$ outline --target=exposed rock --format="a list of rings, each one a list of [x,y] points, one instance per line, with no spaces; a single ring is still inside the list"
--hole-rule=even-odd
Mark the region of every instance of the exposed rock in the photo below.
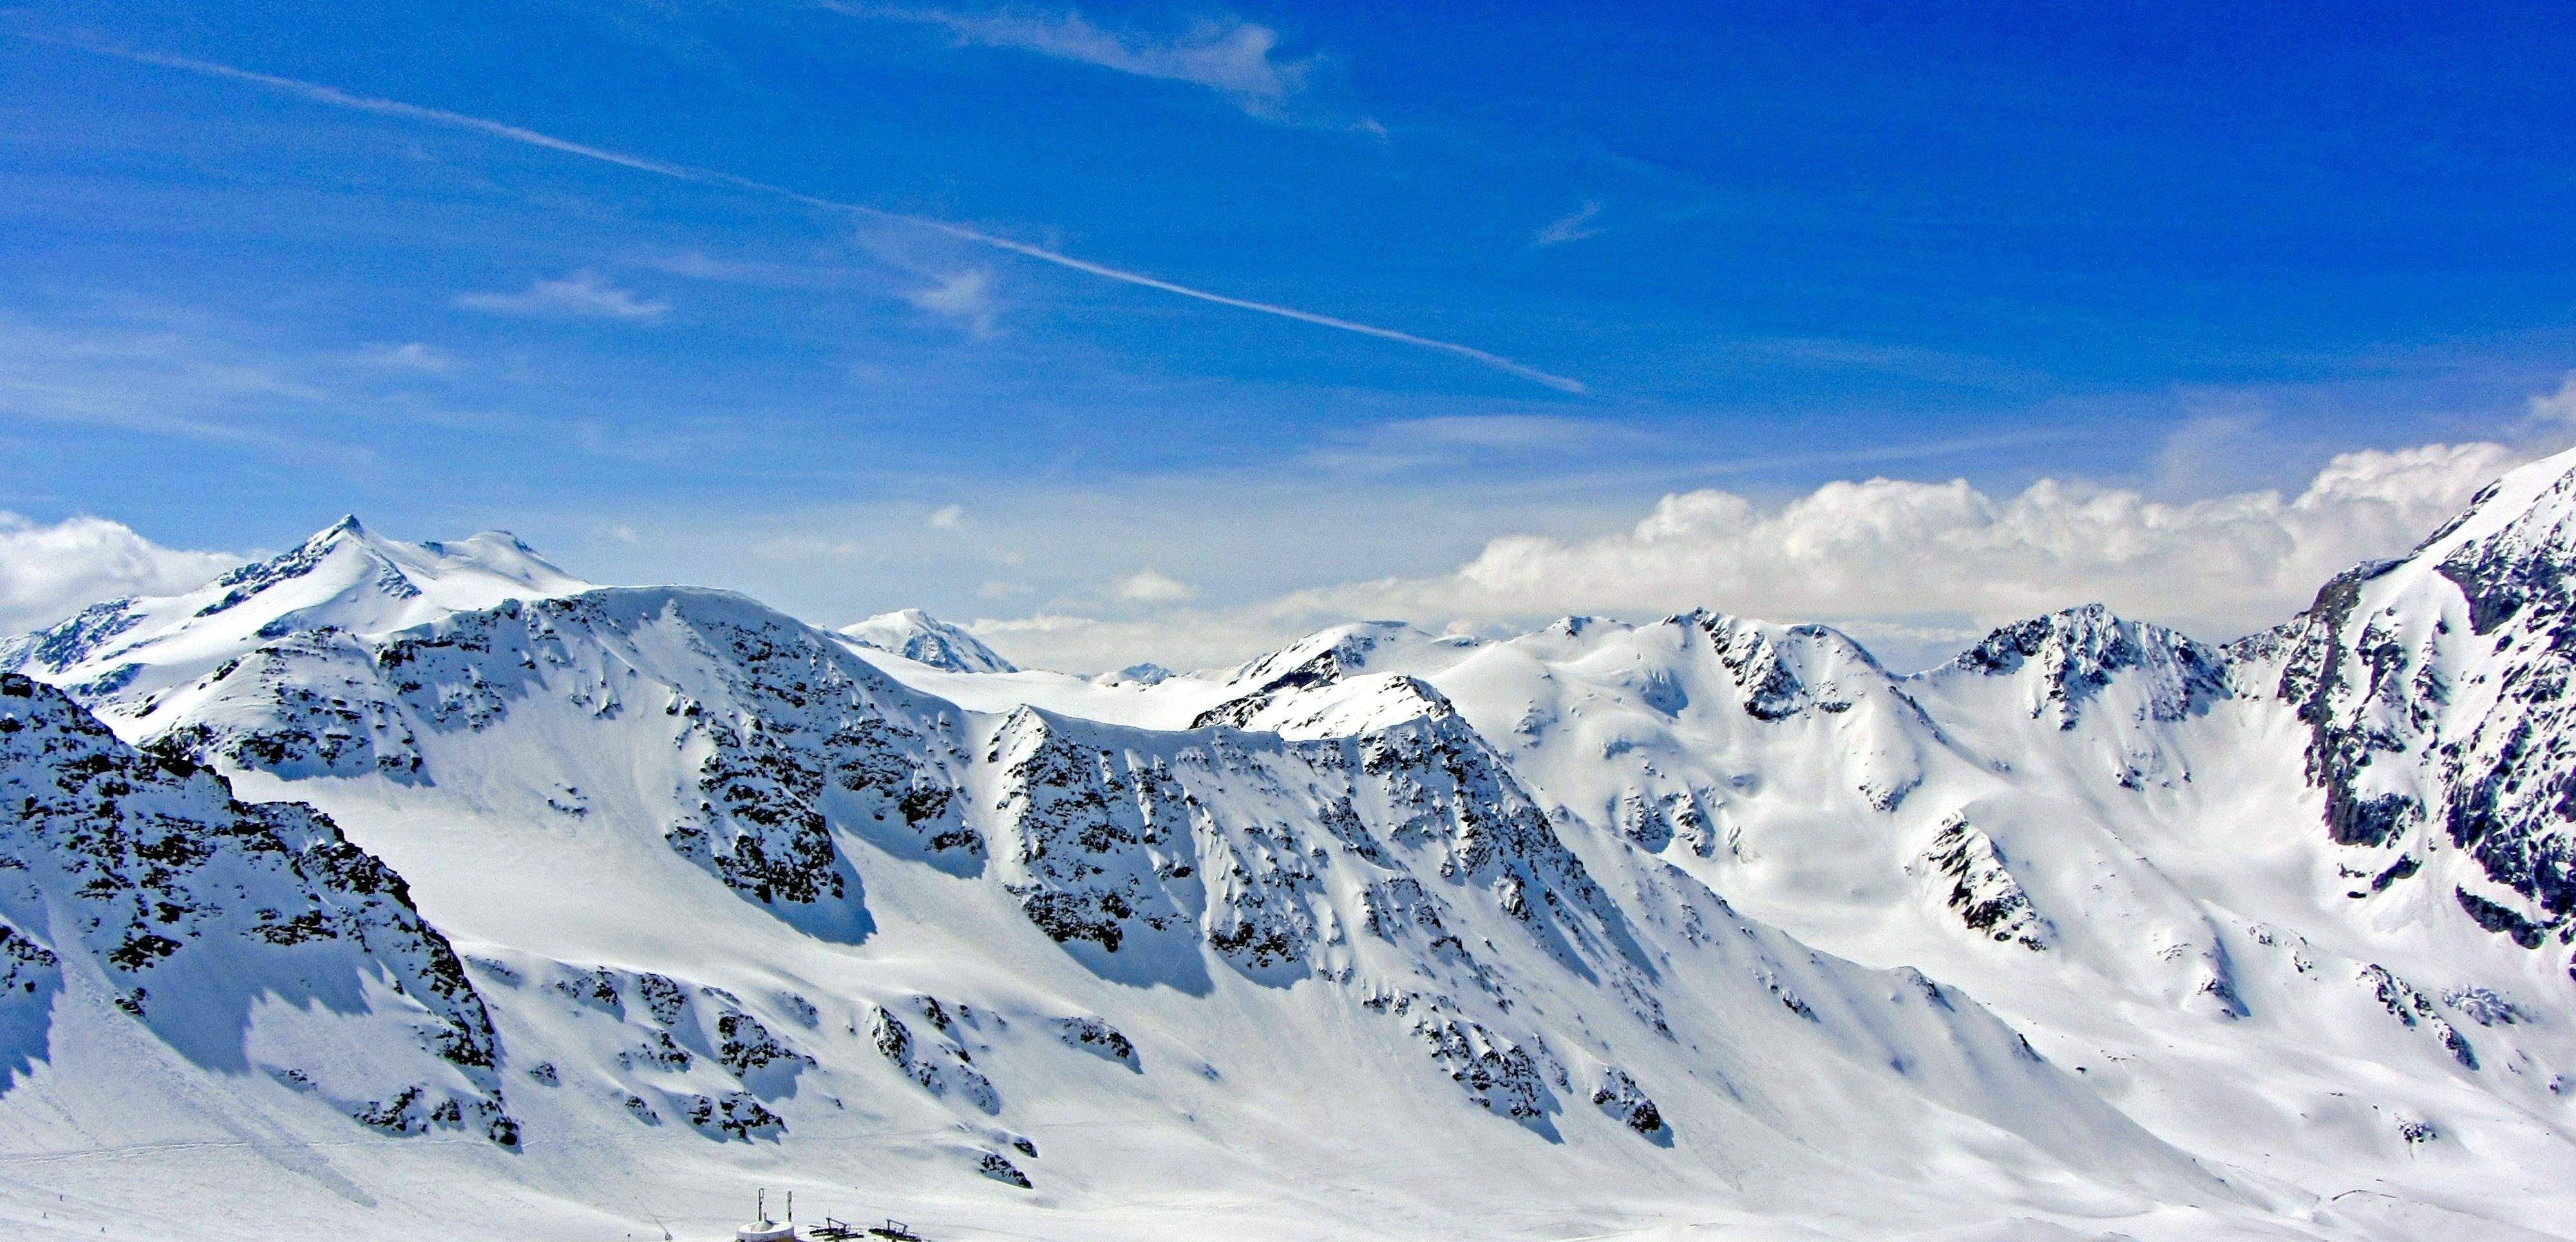
[[[1057,1035],[1068,1046],[1088,1051],[1141,1072],[1141,1067],[1134,1045],[1125,1035],[1101,1019],[1089,1017],[1067,1017],[1053,1020]]]
[[[786,1132],[784,1119],[746,1092],[728,1092],[718,1097],[692,1094],[678,1099],[684,1118],[700,1132],[716,1138],[750,1140],[756,1138],[777,1139]]]
[[[937,1097],[954,1093],[988,1114],[999,1111],[1000,1101],[990,1081],[973,1068],[964,1049],[943,1041],[917,1038],[909,1026],[882,1006],[873,1007],[867,1037],[881,1056],[917,1084]]]
[[[1998,628],[1951,663],[1954,668],[1990,676],[2010,676],[2030,670],[2028,712],[2065,730],[2075,727],[2087,702],[2123,672],[2144,680],[2147,712],[2153,720],[2180,720],[2229,693],[2224,653],[2163,627],[2122,620],[2097,603]]]
[[[1526,1124],[1557,1111],[1556,1099],[1548,1088],[1548,1076],[1563,1074],[1541,1050],[1538,1055],[1478,1023],[1451,1015],[1434,1012],[1417,1017],[1410,1029],[1429,1047],[1431,1057],[1479,1106]]]
[[[2046,948],[2054,934],[2049,922],[2038,914],[2022,885],[2010,870],[2001,850],[1962,813],[1951,816],[1914,864],[1914,870],[1934,881],[1944,905],[1956,914],[1966,927],[1995,941],[2016,943],[2035,951]]]
[[[2463,1067],[2473,1071],[2479,1069],[2479,1062],[2471,1046],[2452,1024],[2440,1015],[2432,1000],[2381,965],[2369,963],[2359,971],[2358,981],[2370,986],[2378,1002],[2405,1027],[2425,1029]]]
[[[1032,1189],[1031,1180],[1015,1165],[1000,1153],[987,1151],[979,1154],[976,1164],[977,1171],[988,1178],[1024,1189]]]
[[[296,803],[244,804],[213,773],[175,758],[134,751],[58,690],[13,673],[0,678],[0,866],[18,878],[0,891],[0,1004],[18,1006],[45,992],[64,952],[94,955],[124,1010],[201,1060],[234,1065],[247,1056],[244,1015],[259,997],[354,998],[369,974],[384,978],[409,1016],[419,1058],[389,1048],[378,1065],[335,1067],[332,1082],[378,1081],[384,1094],[341,1094],[334,1101],[362,1124],[397,1134],[466,1127],[506,1146],[517,1141],[495,1074],[499,1045],[483,1002],[446,939],[421,919],[400,876],[344,838],[330,820]],[[76,943],[38,944],[26,931],[31,925],[79,929]]]
[[[1665,1120],[1656,1106],[1626,1071],[1612,1067],[1605,1068],[1590,1097],[1592,1104],[1641,1135],[1654,1136],[1666,1130]]]

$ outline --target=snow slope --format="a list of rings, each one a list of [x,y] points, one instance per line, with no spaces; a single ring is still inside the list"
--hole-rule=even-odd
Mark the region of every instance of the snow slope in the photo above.
[[[419,933],[329,960],[374,990],[138,1017],[114,1005],[114,951],[63,922],[85,890],[74,876],[31,872],[7,915],[13,1080],[0,1094],[0,1217],[18,1232],[248,1237],[285,1215],[357,1236],[418,1236],[508,1221],[512,1237],[720,1235],[762,1184],[844,1217],[896,1214],[943,1237],[1551,1237],[2366,1238],[2567,1236],[2576,1042],[2566,947],[2563,648],[2572,457],[2517,471],[2409,559],[2347,575],[2283,629],[2222,649],[2086,607],[2002,628],[1943,668],[1900,678],[1836,631],[1693,613],[1642,626],[1580,617],[1504,642],[1439,637],[1387,622],[1338,627],[1227,673],[1089,680],[931,660],[812,628],[733,594],[677,588],[583,589],[503,537],[408,552],[343,525],[203,600],[121,602],[0,651],[47,682],[48,728],[86,738],[99,771],[189,773],[192,835],[228,839],[224,812],[335,826],[386,868]],[[424,1021],[418,944],[444,937],[493,1033],[489,1073],[342,1031]],[[351,1118],[410,1081],[510,1120],[512,1144],[458,1125],[387,1135]],[[365,1086],[291,1091],[273,1068],[328,1063]],[[0,826],[22,836],[78,825],[79,799]],[[55,780],[44,760],[3,746],[10,781]],[[204,889],[137,872],[131,891]]]
[[[859,646],[884,651],[933,668],[960,673],[1011,673],[1019,670],[966,631],[932,617],[918,609],[904,609],[871,617],[840,629],[838,633]]]
[[[353,517],[344,517],[284,554],[240,567],[191,592],[171,597],[118,599],[100,603],[45,631],[0,641],[0,667],[73,688],[83,702],[109,717],[144,710],[154,696],[270,639],[327,628],[368,635],[389,632],[458,610],[488,607],[507,599],[548,597],[588,589],[505,532],[487,532],[453,543],[406,544],[373,535]]]

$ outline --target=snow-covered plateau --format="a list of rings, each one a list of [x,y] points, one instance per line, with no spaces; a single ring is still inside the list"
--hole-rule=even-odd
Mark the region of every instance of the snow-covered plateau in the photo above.
[[[590,586],[505,535],[402,545],[346,521],[184,596],[113,601],[0,646],[0,1222],[10,1237],[712,1239],[792,1189],[808,1220],[901,1218],[930,1239],[2576,1239],[2576,453],[2517,469],[2405,558],[2352,569],[2281,626],[2220,647],[2087,606],[2002,627],[1941,668],[1896,676],[1837,631],[1696,612],[1643,625],[1580,617],[1497,642],[1374,622],[1333,628],[1234,670],[1086,677],[1015,668],[963,631],[909,610],[830,632],[719,590]]]

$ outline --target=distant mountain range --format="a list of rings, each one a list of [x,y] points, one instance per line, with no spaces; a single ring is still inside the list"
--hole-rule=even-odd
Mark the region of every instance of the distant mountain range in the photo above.
[[[587,585],[504,534],[410,546],[345,521],[183,596],[113,601],[0,646],[0,1179],[0,1222],[26,1236],[723,1237],[762,1186],[846,1219],[900,1216],[933,1238],[2517,1239],[2576,1237],[2576,707],[2576,453],[2510,473],[2407,557],[2342,574],[2283,625],[2221,647],[2086,606],[2003,627],[1938,669],[1895,676],[1840,632],[1695,612],[1644,625],[1581,617],[1498,642],[1374,622],[1333,628],[1234,670],[1085,677],[1015,668],[967,633],[911,609],[827,632],[725,591]]]

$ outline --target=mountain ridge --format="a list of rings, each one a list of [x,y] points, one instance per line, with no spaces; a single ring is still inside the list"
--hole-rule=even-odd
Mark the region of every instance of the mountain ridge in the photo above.
[[[457,1119],[485,1098],[518,1143],[480,1154],[372,1137],[336,1171],[264,1171],[253,1179],[351,1231],[400,1234],[508,1203],[560,1232],[642,1220],[621,1195],[711,1196],[754,1177],[864,1193],[953,1228],[1110,1237],[1156,1232],[1132,1205],[1168,1202],[1244,1236],[1527,1236],[1713,1219],[1837,1238],[2111,1228],[2128,1237],[2415,1237],[2431,1222],[2548,1237],[2576,1168],[2576,1007],[2569,1000],[2565,684],[2575,456],[2514,472],[2407,557],[2342,577],[2279,629],[2216,647],[2089,605],[1999,627],[1946,665],[1899,677],[1838,631],[1692,612],[1641,625],[1574,618],[1510,639],[1455,639],[1388,622],[1336,627],[1222,674],[1094,682],[890,654],[722,591],[580,585],[506,537],[387,549],[352,521],[170,605],[132,600],[0,648],[21,685],[118,770],[225,783],[224,804],[332,825],[388,875],[489,1013],[491,1077],[454,1081]],[[177,1075],[220,1112],[116,1083],[133,1016],[54,1002],[53,1019],[95,1034],[44,1042],[0,1093],[0,1133],[40,1142],[55,1115],[133,1135],[233,1116],[318,1139],[385,1096],[259,1092],[200,1066]],[[89,951],[0,900],[0,960],[29,997]],[[254,1004],[233,1037],[293,1068],[338,1037]],[[362,1209],[324,1189],[438,1171],[452,1205]],[[344,1023],[408,1013],[399,990],[344,1006]],[[1355,1187],[1380,1210],[1363,1219],[1307,1186]],[[25,1050],[34,1010],[5,1001],[0,1024]],[[160,1156],[188,1178],[241,1166]],[[106,1120],[149,1098],[171,1121]],[[212,810],[178,839],[223,835]],[[2367,1175],[2381,1199],[2337,1197]]]

